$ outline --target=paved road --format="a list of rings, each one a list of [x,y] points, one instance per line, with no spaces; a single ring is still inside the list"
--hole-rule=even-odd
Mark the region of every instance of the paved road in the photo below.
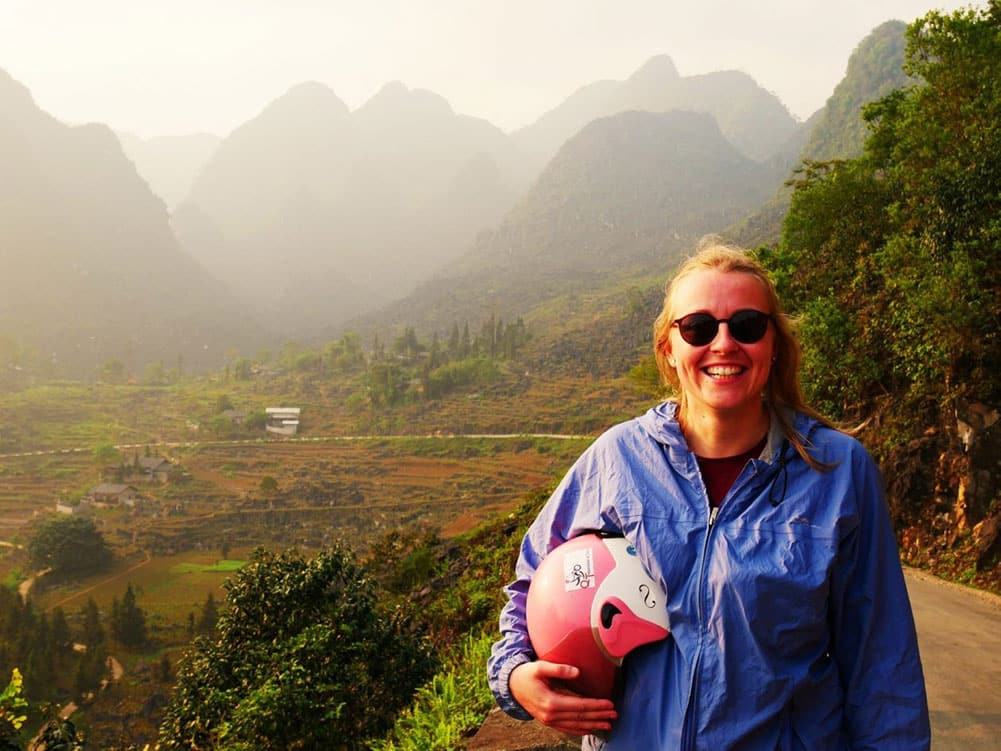
[[[929,701],[933,737],[932,751],[1001,751],[1001,598],[996,597],[945,582],[919,571],[907,570],[907,582],[916,621]]]
[[[276,444],[330,442],[349,442],[373,440],[406,440],[416,438],[447,439],[511,439],[532,438],[570,440],[592,440],[594,435],[580,434],[548,433],[437,433],[386,435],[385,434],[300,436],[285,438],[263,437],[244,439],[186,441],[157,441],[146,443],[117,444],[113,447],[118,450],[129,450],[149,448],[192,448],[202,446],[217,446],[272,443]],[[34,450],[10,453],[0,453],[0,459],[63,454],[88,453],[93,452],[93,447],[67,448]]]

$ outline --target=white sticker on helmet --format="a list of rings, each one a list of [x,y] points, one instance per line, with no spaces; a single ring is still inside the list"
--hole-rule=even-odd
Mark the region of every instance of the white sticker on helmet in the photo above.
[[[573,591],[591,588],[595,586],[595,576],[592,551],[591,547],[567,553],[563,561],[565,591]]]

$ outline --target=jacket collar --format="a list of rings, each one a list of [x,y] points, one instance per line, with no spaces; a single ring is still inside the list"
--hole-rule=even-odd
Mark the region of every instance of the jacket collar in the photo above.
[[[681,431],[677,416],[678,403],[669,399],[653,407],[636,419],[642,427],[653,439],[664,445],[673,462],[680,466],[685,466],[694,460]],[[773,413],[765,447],[758,459],[769,464],[776,464],[782,452],[793,450],[787,441],[777,416]],[[817,426],[817,422],[808,416],[796,413],[788,407],[781,407],[788,421],[805,440]]]

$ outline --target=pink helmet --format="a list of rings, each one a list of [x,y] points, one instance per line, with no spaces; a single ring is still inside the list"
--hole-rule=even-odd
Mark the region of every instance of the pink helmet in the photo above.
[[[645,571],[633,547],[626,539],[590,533],[567,541],[550,552],[538,567],[529,587],[526,606],[526,617],[529,637],[538,659],[577,666],[582,673],[568,687],[589,697],[613,698],[618,670],[626,654],[641,645],[666,638],[669,633],[666,592]]]

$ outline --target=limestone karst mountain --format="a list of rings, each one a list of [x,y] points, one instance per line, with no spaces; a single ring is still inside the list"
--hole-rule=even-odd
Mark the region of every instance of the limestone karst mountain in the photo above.
[[[455,114],[445,100],[428,91],[410,90],[398,83],[389,84],[352,114],[327,86],[311,83],[296,86],[223,140],[173,217],[173,225],[185,246],[210,269],[267,312],[287,332],[301,332],[372,309],[408,292],[415,282],[456,257],[469,246],[478,231],[496,222],[514,199],[503,172],[511,148],[503,133],[483,120]]]
[[[868,132],[861,115],[864,105],[881,98],[891,91],[913,83],[903,71],[906,42],[905,36],[906,26],[903,22],[892,20],[878,26],[856,47],[848,61],[845,74],[820,112],[820,117],[803,151],[802,158],[817,160],[853,158],[861,154]]]
[[[223,141],[172,218],[176,233],[193,255],[269,315],[284,330],[298,333],[320,330],[394,302],[434,275],[453,275],[469,264],[466,250],[501,231],[497,226],[518,198],[523,196],[564,143],[594,119],[631,110],[659,112],[681,110],[711,114],[726,150],[759,161],[769,157],[798,127],[782,104],[744,74],[732,72],[680,77],[668,56],[653,58],[625,82],[604,81],[582,88],[531,126],[509,136],[483,120],[459,115],[439,95],[390,82],[355,112],[349,112],[331,89],[315,83],[296,86]],[[557,242],[565,241],[561,229],[552,233]],[[578,248],[587,255],[588,240]]]
[[[170,367],[181,360],[193,365],[208,358],[217,359],[224,348],[247,340],[248,316],[222,287],[180,249],[170,229],[164,202],[155,196],[123,153],[119,141],[108,127],[95,124],[69,127],[36,107],[28,89],[0,70],[0,159],[5,177],[0,182],[0,258],[7,287],[0,299],[0,332],[59,368],[85,373],[107,358],[119,359],[133,373],[152,360],[164,360]]]
[[[630,110],[657,112],[677,110],[709,113],[715,119],[722,134],[745,156],[760,161],[770,158],[797,129],[797,122],[775,95],[765,90],[746,74],[736,71],[723,71],[691,76],[681,76],[670,57],[662,55],[653,58],[624,81],[599,81],[582,87],[532,124],[511,134],[515,143],[531,162],[539,167],[551,158],[565,141],[592,120]]]
[[[845,74],[823,107],[811,116],[802,129],[777,156],[790,174],[804,159],[817,161],[853,158],[862,153],[864,141],[868,134],[862,115],[863,106],[879,99],[891,91],[911,83],[903,70],[906,26],[903,22],[894,20],[880,25],[862,40],[848,60]],[[726,232],[740,244],[752,247],[777,242],[781,234],[781,224],[789,204],[791,188],[783,185],[760,209]]]
[[[447,330],[455,321],[493,313],[507,319],[523,313],[539,302],[572,290],[599,286],[628,273],[647,273],[664,268],[683,248],[690,248],[697,238],[745,215],[773,192],[783,176],[741,154],[722,134],[711,115],[688,112],[633,112],[596,119],[567,141],[519,203],[494,230],[482,233],[470,251],[452,269],[385,311],[379,320]]]

